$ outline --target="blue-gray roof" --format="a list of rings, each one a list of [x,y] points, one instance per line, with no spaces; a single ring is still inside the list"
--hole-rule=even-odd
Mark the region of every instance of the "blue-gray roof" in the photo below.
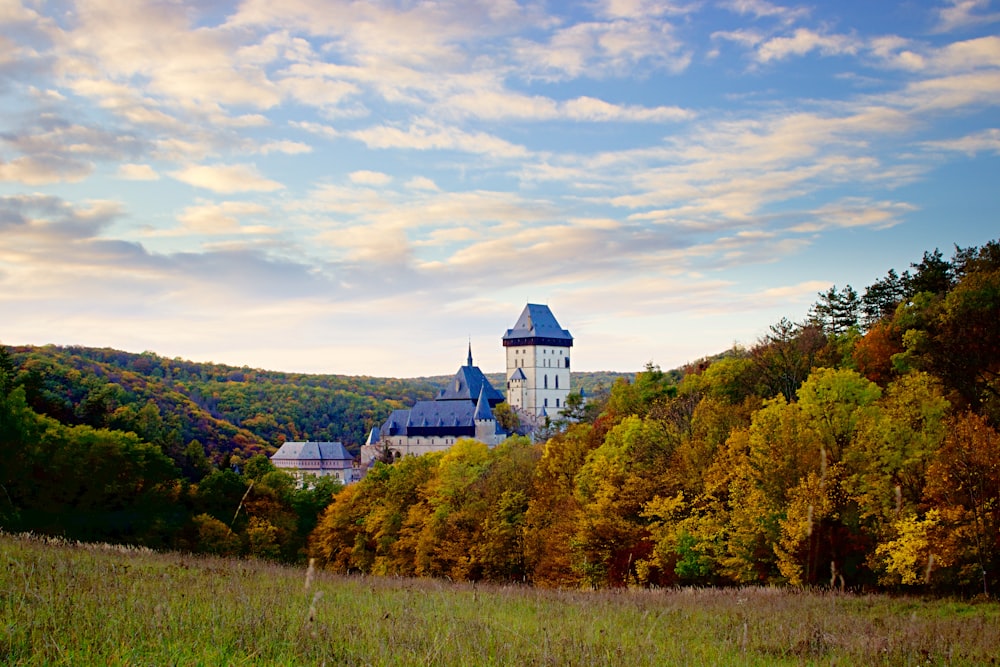
[[[273,460],[353,460],[353,457],[340,442],[285,442],[271,458]]]
[[[494,416],[490,408],[486,395],[486,385],[483,385],[476,407],[474,415],[474,420],[493,420]]]
[[[572,346],[573,338],[569,331],[562,328],[547,305],[528,303],[513,328],[507,330],[503,338],[503,346],[541,344],[568,347]]]
[[[460,368],[453,378],[440,390],[435,399],[437,401],[452,401],[463,400],[474,404],[478,399],[481,393],[485,390],[485,396],[491,407],[505,400],[503,394],[496,390],[478,367],[467,365]]]
[[[457,401],[419,401],[411,408],[407,422],[408,430],[414,427],[449,427],[474,426],[475,404]]]

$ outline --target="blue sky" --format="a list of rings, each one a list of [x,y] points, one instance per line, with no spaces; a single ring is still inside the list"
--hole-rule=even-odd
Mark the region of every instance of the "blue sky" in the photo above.
[[[448,374],[464,361],[468,340],[483,370],[502,370],[500,339],[527,302],[546,303],[575,337],[575,369],[634,371],[651,361],[667,369],[757,339],[780,317],[801,320],[821,289],[850,283],[860,290],[892,269],[903,270],[926,250],[978,245],[1000,236],[1000,3],[983,0],[782,3],[759,0],[535,2],[336,2],[315,0],[0,2],[0,341],[9,344],[78,344],[288,371],[404,376]]]

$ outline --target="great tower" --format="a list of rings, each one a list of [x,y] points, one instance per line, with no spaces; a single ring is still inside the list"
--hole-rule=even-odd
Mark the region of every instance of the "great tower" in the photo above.
[[[546,415],[557,415],[565,406],[566,398],[571,389],[570,376],[570,353],[573,343],[573,338],[569,331],[562,328],[547,305],[528,303],[513,328],[507,330],[503,338],[503,345],[506,349],[507,400],[510,405],[522,413],[536,418]]]

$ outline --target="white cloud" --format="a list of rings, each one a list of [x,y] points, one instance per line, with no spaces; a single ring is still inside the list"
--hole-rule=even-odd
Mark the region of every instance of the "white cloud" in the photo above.
[[[791,37],[774,37],[762,43],[759,47],[757,53],[757,60],[764,63],[785,59],[790,56],[802,56],[817,50],[824,55],[856,54],[861,44],[855,39],[844,35],[824,35],[805,28],[798,28]]]
[[[416,190],[436,191],[440,191],[440,189],[436,183],[431,179],[423,176],[415,176],[409,180],[406,184],[408,188]]]
[[[118,176],[123,179],[127,180],[144,181],[151,181],[159,179],[159,174],[150,165],[144,164],[138,164],[122,163],[118,169]]]
[[[677,107],[657,107],[653,108],[615,105],[601,100],[589,97],[581,97],[566,102],[561,105],[566,116],[571,119],[586,121],[609,121],[666,122],[684,120],[692,118],[693,112]]]
[[[286,140],[266,142],[260,146],[258,150],[261,154],[280,153],[293,155],[309,153],[313,151],[312,146],[301,142],[297,142]]]
[[[256,218],[268,215],[270,209],[260,204],[245,202],[228,201],[214,204],[204,204],[186,207],[177,218],[183,224],[181,229],[167,232],[166,235],[186,234],[209,235],[248,234],[274,234],[278,230],[265,225],[244,225],[243,220]]]
[[[792,8],[774,4],[765,0],[728,0],[723,6],[741,15],[751,15],[758,19],[763,18],[779,18],[784,24],[789,24],[799,19],[808,16],[808,10],[804,8]]]
[[[850,228],[861,227],[871,227],[877,229],[885,229],[903,222],[905,215],[916,211],[918,207],[905,202],[883,201],[873,201],[862,198],[854,197],[837,201],[810,212],[811,222],[791,228],[793,231],[813,233],[828,227]]]
[[[924,142],[925,146],[932,148],[965,153],[971,156],[981,153],[995,153],[1000,155],[1000,129],[992,128],[954,139],[931,141]]]
[[[193,186],[207,189],[220,193],[228,194],[240,192],[268,192],[281,189],[285,187],[280,183],[263,177],[253,165],[238,164],[234,165],[195,165],[186,167],[169,174],[178,180]]]
[[[937,27],[939,31],[948,32],[967,27],[992,24],[1000,20],[1000,12],[983,11],[990,8],[991,0],[948,0],[947,5],[938,10],[938,16],[939,22]]]
[[[362,185],[386,185],[392,181],[392,177],[385,173],[366,170],[362,170],[353,172],[349,175],[351,182]]]
[[[80,182],[86,178],[92,173],[94,165],[89,162],[62,156],[41,154],[36,156],[22,156],[6,162],[0,161],[0,182],[4,181],[17,182],[29,185],[40,185],[64,182]]]
[[[453,127],[447,127],[428,119],[418,119],[407,128],[394,127],[385,125],[350,132],[350,136],[362,142],[371,148],[385,149],[396,148],[415,150],[450,150],[503,158],[525,157],[528,153],[527,149],[499,138],[483,132],[468,133]]]

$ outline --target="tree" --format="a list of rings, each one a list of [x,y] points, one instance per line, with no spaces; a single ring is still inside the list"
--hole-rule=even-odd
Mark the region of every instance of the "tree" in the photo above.
[[[952,265],[944,259],[940,250],[936,249],[932,252],[924,252],[922,261],[910,265],[915,270],[913,274],[904,273],[904,280],[908,298],[925,291],[934,294],[944,294],[951,290],[954,278]]]
[[[207,457],[203,447],[198,440],[191,440],[184,452],[184,461],[183,472],[194,482],[200,481],[212,471],[212,466]]]
[[[783,318],[779,323],[771,326],[770,331],[750,352],[761,388],[760,393],[763,398],[769,398],[781,393],[787,402],[794,400],[796,391],[812,370],[817,356],[827,342],[820,327],[812,325],[799,325]]]
[[[827,334],[836,335],[845,334],[849,329],[858,327],[862,303],[853,287],[848,285],[840,292],[834,284],[825,292],[819,293],[820,301],[812,306],[811,317]]]
[[[957,571],[955,575],[959,584],[973,585],[981,581],[984,588],[995,589],[1000,583],[1000,435],[982,417],[971,412],[965,412],[948,422],[944,443],[938,452],[936,461],[929,467],[925,495],[933,508],[941,510],[948,533],[964,535],[963,548],[956,558]]]
[[[493,408],[493,412],[496,419],[500,426],[508,433],[516,433],[520,427],[520,419],[516,411],[506,402],[501,402]]]
[[[907,295],[907,286],[903,279],[891,268],[886,277],[877,281],[872,285],[866,288],[864,294],[861,298],[861,312],[863,328],[868,332],[879,322],[892,316],[897,306]]]
[[[276,470],[269,457],[263,454],[255,454],[244,464],[243,473],[246,478],[253,480],[259,480],[267,474]]]
[[[196,515],[192,520],[197,533],[197,542],[196,549],[201,552],[222,556],[233,556],[239,553],[241,546],[240,538],[224,523],[208,514],[203,514]]]

